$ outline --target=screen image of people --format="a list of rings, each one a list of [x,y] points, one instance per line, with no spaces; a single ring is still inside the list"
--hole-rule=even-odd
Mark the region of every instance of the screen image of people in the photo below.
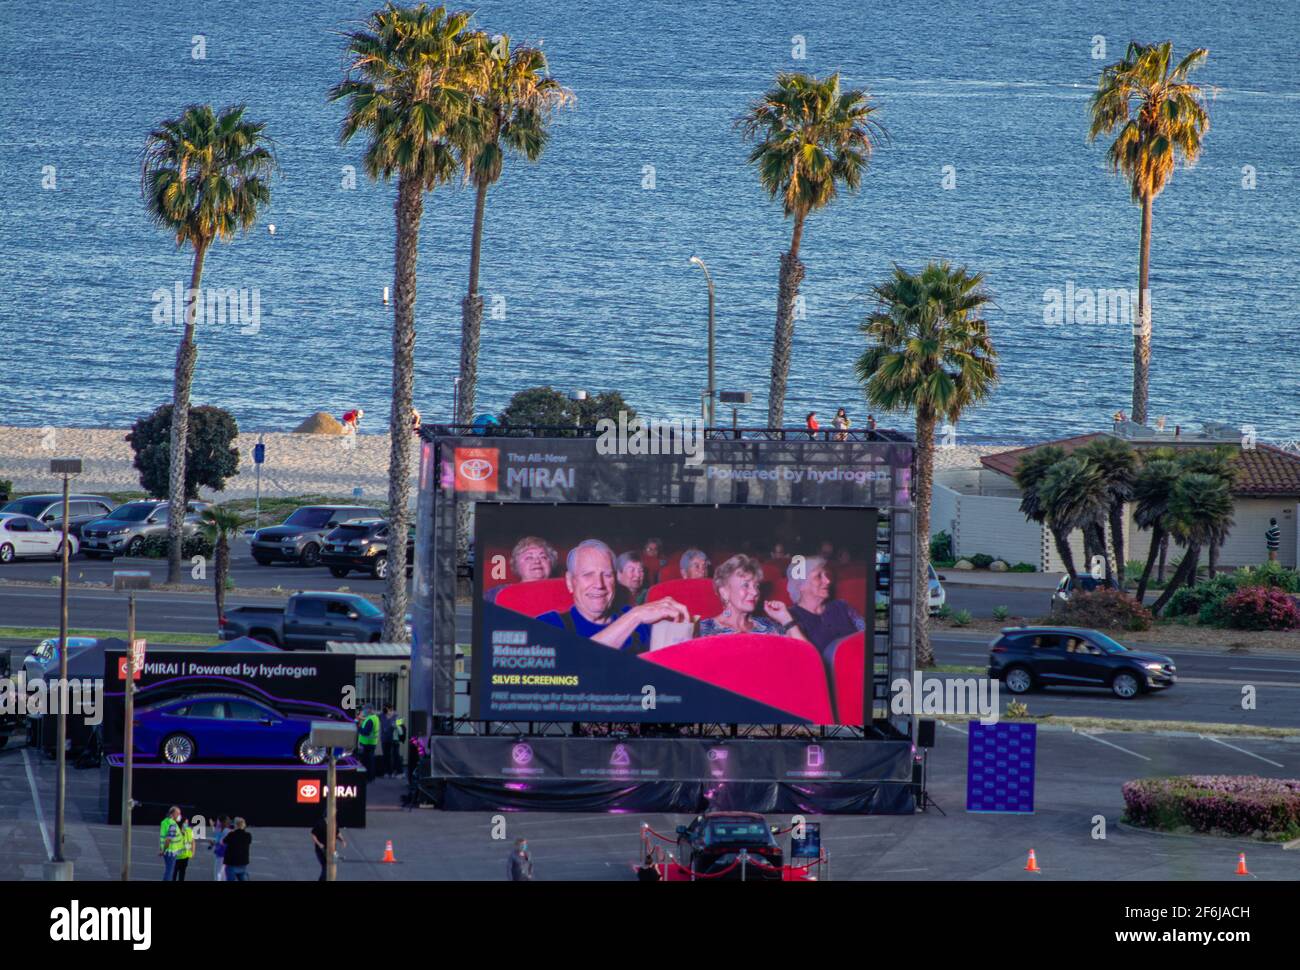
[[[475,512],[476,561],[488,566],[477,578],[478,599],[511,612],[475,622],[482,644],[501,653],[501,630],[518,624],[519,614],[562,632],[547,670],[579,670],[583,689],[596,690],[589,656],[565,647],[580,640],[634,660],[651,662],[771,705],[782,692],[765,684],[762,671],[770,666],[773,680],[796,676],[824,680],[845,666],[850,649],[860,672],[868,633],[868,591],[874,588],[875,513],[871,510],[499,505],[480,503]],[[827,688],[830,708],[835,706],[833,684]],[[686,720],[681,710],[663,720]],[[483,667],[482,675],[499,674],[498,669]]]

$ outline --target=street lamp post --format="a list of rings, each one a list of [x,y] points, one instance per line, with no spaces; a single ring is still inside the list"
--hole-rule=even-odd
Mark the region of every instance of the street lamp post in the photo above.
[[[355,747],[357,732],[355,724],[330,721],[312,721],[310,733],[310,742],[313,746],[327,748],[326,811],[326,837],[325,841],[326,879],[330,883],[337,880],[337,854],[336,850],[337,828],[337,753],[339,749],[350,750]]]
[[[60,617],[58,647],[59,651],[60,700],[57,727],[57,749],[56,832],[49,876],[55,880],[72,880],[72,864],[64,859],[66,792],[67,784],[66,769],[68,677],[68,585],[69,563],[69,502],[70,478],[82,473],[82,461],[78,458],[61,458],[50,460],[50,473],[61,476],[63,481],[62,526],[62,538],[60,546]]]
[[[711,275],[704,261],[698,256],[691,256],[690,262],[700,267],[704,273],[708,289],[708,373],[707,396],[706,427],[713,427],[715,423],[715,388],[714,377],[715,291]]]
[[[134,700],[137,657],[143,658],[143,640],[137,650],[135,591],[150,589],[151,575],[148,571],[116,570],[113,574],[114,590],[128,592],[128,646],[126,658],[124,697],[123,748],[124,755],[121,815],[122,819],[121,880],[130,881],[132,830],[134,739]]]

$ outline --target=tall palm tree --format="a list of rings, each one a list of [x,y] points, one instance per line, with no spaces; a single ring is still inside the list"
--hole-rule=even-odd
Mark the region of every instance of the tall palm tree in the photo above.
[[[1105,521],[1110,505],[1110,494],[1106,480],[1100,468],[1081,456],[1075,453],[1051,466],[1044,476],[1039,489],[1049,525],[1054,531],[1059,530],[1067,536],[1077,528],[1094,537]],[[1103,535],[1100,547],[1105,554],[1107,574],[1113,577],[1116,573],[1112,552],[1107,549]]]
[[[1210,448],[1196,448],[1183,451],[1178,458],[1179,463],[1185,472],[1209,474],[1223,481],[1230,491],[1235,483],[1238,471],[1236,460],[1236,454],[1232,448],[1221,446]],[[1222,542],[1226,538],[1226,534],[1209,540],[1207,551],[1207,574],[1210,579],[1216,575],[1218,558]]]
[[[329,91],[330,101],[345,100],[347,109],[340,135],[342,144],[363,133],[367,141],[362,163],[372,181],[397,179],[392,352],[392,405],[390,414],[389,507],[391,534],[406,535],[411,482],[413,386],[417,255],[424,193],[453,178],[458,164],[447,132],[469,109],[482,66],[475,64],[473,35],[466,30],[470,13],[447,13],[444,7],[398,7],[390,2],[359,28],[347,33],[349,61],[344,79]],[[389,572],[386,582],[383,638],[392,643],[406,640],[406,543],[389,543]]]
[[[1139,603],[1143,603],[1154,564],[1160,551],[1165,548],[1168,534],[1168,524],[1166,520],[1174,487],[1182,470],[1177,463],[1167,458],[1147,457],[1137,475],[1133,487],[1135,503],[1134,520],[1138,528],[1151,531],[1151,539],[1146,562],[1134,596]]]
[[[760,183],[771,198],[780,198],[785,216],[794,218],[790,248],[781,256],[777,309],[770,384],[768,427],[782,426],[793,338],[795,305],[805,270],[798,255],[807,216],[833,202],[842,186],[852,193],[857,190],[874,149],[886,133],[873,116],[878,111],[864,89],[841,90],[838,72],[822,80],[804,73],[779,73],[775,85],[736,122],[747,140],[756,141],[747,161],[757,166]]]
[[[1206,59],[1209,50],[1198,47],[1173,66],[1171,42],[1147,45],[1131,41],[1123,60],[1104,67],[1090,105],[1089,139],[1120,129],[1107,154],[1109,167],[1129,180],[1133,202],[1142,206],[1140,246],[1138,318],[1134,328],[1134,358],[1132,420],[1144,424],[1147,419],[1151,341],[1151,317],[1149,275],[1153,202],[1168,184],[1178,160],[1189,168],[1199,157],[1210,122],[1203,89],[1187,79]]]
[[[1099,469],[1106,483],[1109,500],[1107,513],[1112,553],[1118,573],[1113,577],[1122,591],[1124,585],[1125,550],[1124,533],[1127,505],[1133,496],[1133,488],[1140,461],[1131,445],[1121,439],[1103,436],[1085,444],[1074,452]]]
[[[481,34],[475,36],[475,55],[481,64],[482,82],[469,111],[456,128],[455,140],[459,141],[465,178],[475,187],[476,195],[471,247],[468,292],[462,303],[462,335],[457,423],[470,425],[474,415],[478,356],[482,321],[483,300],[478,291],[481,247],[484,231],[485,204],[489,188],[501,178],[506,155],[512,153],[531,162],[538,160],[549,140],[548,122],[554,111],[573,102],[574,94],[549,75],[546,57],[539,48],[523,46],[510,47],[510,38],[504,34],[489,38]]]
[[[915,487],[916,533],[920,538],[916,576],[926,577],[929,565],[929,535],[936,423],[941,416],[956,424],[965,409],[987,397],[997,383],[997,354],[980,313],[991,298],[984,288],[984,276],[944,262],[932,262],[915,275],[896,265],[891,279],[873,289],[880,304],[859,327],[869,344],[856,363],[856,374],[874,408],[887,411],[914,411],[917,461]],[[928,630],[928,605],[925,596],[915,597],[917,663],[923,667],[934,664]]]
[[[173,235],[179,248],[189,245],[193,252],[190,286],[181,341],[177,352],[174,373],[169,457],[168,583],[180,582],[182,537],[186,510],[185,476],[191,387],[197,359],[196,324],[202,301],[199,295],[205,258],[214,241],[230,241],[237,232],[247,232],[270,201],[269,179],[277,166],[264,124],[245,119],[243,104],[215,111],[210,105],[190,105],[177,118],[164,120],[146,136],[141,175],[142,192],[150,221]]]
[[[199,527],[201,534],[214,545],[214,579],[217,614],[219,623],[224,616],[225,595],[230,562],[229,547],[229,539],[238,534],[244,520],[237,511],[221,506],[208,506],[200,515]]]
[[[1180,476],[1171,494],[1167,518],[1171,535],[1187,549],[1174,576],[1150,609],[1158,615],[1181,585],[1193,586],[1196,581],[1200,551],[1208,545],[1223,542],[1233,523],[1233,504],[1229,484],[1216,475],[1196,472],[1186,472]]]
[[[1069,540],[1069,532],[1062,530],[1054,520],[1049,522],[1047,505],[1042,492],[1042,484],[1050,468],[1067,457],[1065,450],[1059,446],[1049,445],[1037,448],[1022,457],[1014,472],[1014,478],[1021,491],[1020,511],[1031,521],[1049,526],[1057,553],[1072,581],[1077,582],[1078,575]]]

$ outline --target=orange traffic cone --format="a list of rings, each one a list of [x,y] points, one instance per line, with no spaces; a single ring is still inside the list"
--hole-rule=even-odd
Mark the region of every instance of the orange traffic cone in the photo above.
[[[1041,872],[1036,860],[1035,851],[1031,848],[1029,851],[1027,863],[1024,871],[1033,872]]]
[[[382,863],[396,863],[397,861],[394,855],[392,840],[387,840],[384,854],[380,861]]]
[[[1239,859],[1235,873],[1237,875],[1251,875],[1247,868],[1245,853],[1244,852],[1239,854]]]

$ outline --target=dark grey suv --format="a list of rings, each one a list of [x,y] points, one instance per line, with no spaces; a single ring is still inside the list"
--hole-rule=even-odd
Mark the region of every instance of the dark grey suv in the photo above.
[[[116,508],[107,516],[84,525],[82,529],[81,550],[87,557],[92,558],[141,555],[146,538],[153,536],[166,536],[168,529],[169,503],[164,500],[142,500],[127,503]],[[187,536],[198,533],[200,512],[209,507],[209,503],[193,501],[187,503],[187,514],[182,533]]]
[[[62,493],[51,493],[25,496],[0,506],[0,513],[16,513],[36,518],[55,531],[61,531],[63,502]],[[87,524],[106,517],[114,508],[113,501],[101,495],[73,494],[69,496],[69,533],[80,538],[82,528]]]
[[[356,520],[381,518],[380,511],[370,507],[331,505],[303,506],[294,512],[280,525],[260,529],[255,532],[250,543],[253,558],[260,565],[269,565],[275,562],[293,562],[305,567],[313,567],[319,564],[325,535],[344,523]]]

